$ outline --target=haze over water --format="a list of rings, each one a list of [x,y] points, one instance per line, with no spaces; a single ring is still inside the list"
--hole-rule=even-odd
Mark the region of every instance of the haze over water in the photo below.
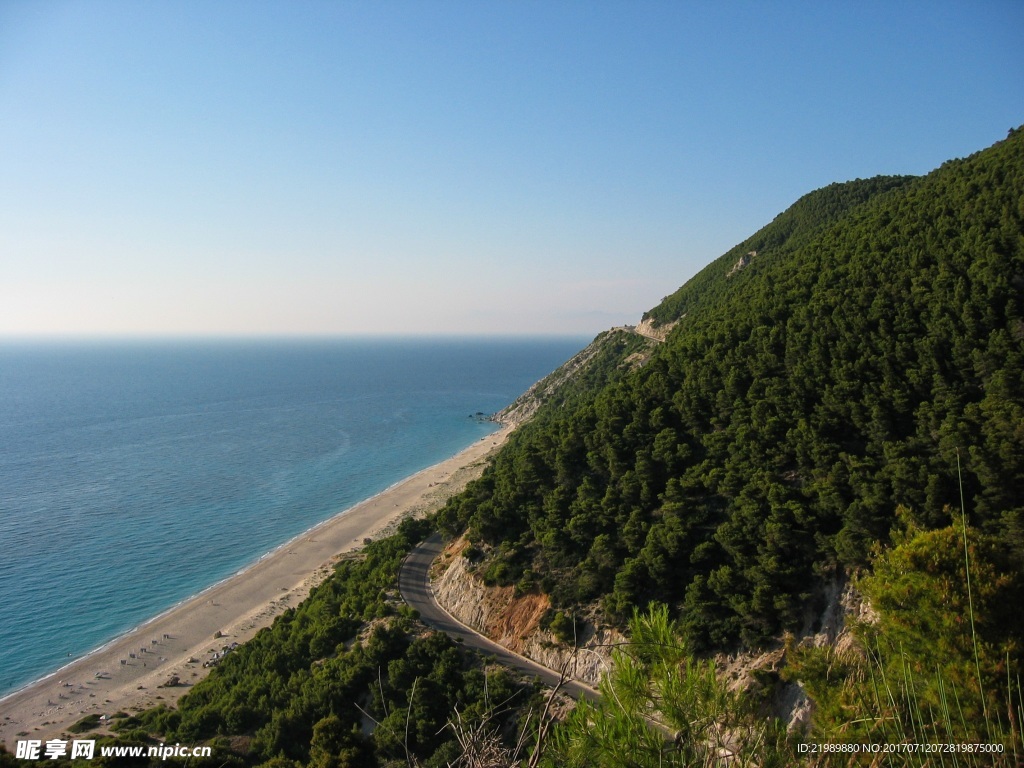
[[[12,343],[0,345],[0,593],[7,608],[0,614],[0,696],[63,665],[242,568],[280,544],[330,516],[455,453],[496,428],[474,416],[497,411],[584,346],[587,338],[498,340],[388,340]]]

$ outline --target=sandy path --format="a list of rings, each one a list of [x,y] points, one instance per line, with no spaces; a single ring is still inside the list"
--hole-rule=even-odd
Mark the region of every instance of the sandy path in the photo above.
[[[411,476],[378,495],[338,515],[278,549],[247,569],[52,675],[0,700],[0,742],[13,751],[18,738],[46,739],[60,734],[86,714],[108,715],[121,711],[129,712],[161,703],[173,703],[209,671],[202,664],[225,646],[246,641],[288,607],[296,605],[328,574],[339,557],[361,546],[364,538],[385,535],[402,518],[436,509],[482,470],[482,461],[512,430],[505,426],[451,458]],[[173,675],[182,682],[174,687],[161,687]]]

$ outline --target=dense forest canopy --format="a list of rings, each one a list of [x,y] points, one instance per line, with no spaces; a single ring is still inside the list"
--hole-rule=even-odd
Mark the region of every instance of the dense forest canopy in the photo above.
[[[443,512],[442,523],[452,533],[465,528],[488,557],[481,567],[490,580],[548,592],[558,606],[600,600],[608,617],[621,621],[652,598],[676,607],[692,643],[704,648],[761,643],[802,622],[819,578],[865,564],[872,544],[886,539],[900,504],[924,527],[945,527],[960,504],[958,459],[970,522],[1007,543],[1019,566],[1024,550],[1024,136],[1019,130],[992,148],[945,165],[923,178],[887,177],[836,184],[805,196],[761,231],[726,254],[647,315],[658,324],[678,323],[642,366],[625,374],[592,376],[517,432],[485,476]]]

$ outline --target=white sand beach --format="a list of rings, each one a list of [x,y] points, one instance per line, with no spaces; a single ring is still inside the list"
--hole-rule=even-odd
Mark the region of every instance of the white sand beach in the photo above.
[[[424,514],[435,509],[482,471],[484,458],[506,439],[512,428],[503,426],[499,431],[480,440],[453,457],[409,477],[381,493],[341,513],[267,555],[246,570],[209,589],[50,676],[0,700],[0,742],[13,752],[19,738],[43,739],[56,737],[85,715],[135,711],[162,703],[173,704],[209,671],[202,664],[226,646],[246,641],[284,610],[301,602],[313,587],[327,576],[338,559],[362,546],[364,539],[383,536],[406,516]],[[179,678],[179,685],[163,687],[173,677]]]

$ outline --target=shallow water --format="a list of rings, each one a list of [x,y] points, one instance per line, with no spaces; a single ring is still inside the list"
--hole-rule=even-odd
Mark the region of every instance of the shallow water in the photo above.
[[[0,596],[6,608],[0,616],[0,696],[61,666],[234,572],[316,523],[455,453],[496,427],[474,415],[496,412],[586,344],[585,338],[498,340],[392,340],[15,343],[0,344]]]

